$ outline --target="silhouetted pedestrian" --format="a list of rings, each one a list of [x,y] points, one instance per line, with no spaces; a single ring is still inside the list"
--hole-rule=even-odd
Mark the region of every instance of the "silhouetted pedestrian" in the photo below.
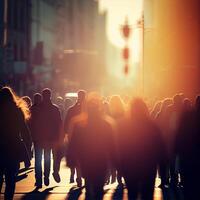
[[[199,199],[200,175],[200,162],[199,158],[200,152],[200,96],[198,96],[196,100],[195,110],[191,109],[190,104],[188,101],[184,100],[184,105],[183,113],[181,118],[176,141],[176,152],[178,153],[180,162],[180,167],[183,179],[182,183],[184,187],[184,199],[186,200],[195,199]]]
[[[86,195],[86,199],[91,200],[96,199],[94,200],[102,199],[103,193],[103,188],[105,181],[109,164],[114,158],[114,149],[113,131],[112,126],[110,122],[104,118],[103,112],[103,104],[100,97],[97,95],[92,95],[88,97],[87,106],[87,114],[80,115],[80,118],[77,118],[74,124],[72,131],[72,136],[69,145],[69,154],[73,161],[72,163],[76,164],[78,163],[80,167],[82,175],[85,179]]]
[[[27,168],[28,169],[31,165],[30,159],[32,158],[32,144],[28,147],[31,148],[27,150],[31,153],[29,153],[30,157],[29,159],[28,156],[26,160],[25,158],[24,164],[25,168]],[[30,109],[32,105],[32,101],[30,97],[28,96],[23,96],[22,99],[26,102],[29,109]],[[27,123],[27,124],[30,130],[29,124],[31,123],[29,123],[30,119]]]
[[[118,140],[119,148],[119,158],[121,165],[121,171],[124,178],[127,186],[129,199],[133,200],[137,199],[138,194],[140,194],[142,200],[149,200],[153,199],[154,188],[157,166],[162,160],[165,154],[163,143],[160,131],[150,118],[150,115],[147,107],[143,100],[136,98],[131,103],[130,116],[123,119],[120,123],[120,132],[124,132],[122,137],[121,134]]]
[[[64,117],[65,117],[67,113],[69,108],[73,105],[73,102],[70,98],[66,98],[64,101]]]
[[[5,180],[6,186],[4,200],[12,200],[14,195],[15,187],[15,183],[16,177],[19,167],[19,163],[28,157],[27,146],[31,144],[31,139],[29,131],[26,124],[26,120],[29,119],[30,115],[29,110],[26,103],[14,93],[12,89],[8,87],[3,87],[0,91],[0,139],[1,137],[0,144],[0,186],[2,186],[3,176],[5,176]]]
[[[51,102],[51,90],[47,88],[42,91],[42,102],[35,106],[35,116],[33,116],[34,124],[35,128],[34,133],[34,137],[35,159],[35,177],[36,179],[35,186],[39,188],[42,187],[43,180],[42,165],[42,155],[44,155],[44,183],[47,187],[49,184],[49,180],[51,161],[51,151],[53,154],[53,176],[56,182],[60,182],[60,178],[59,174],[60,164],[57,160],[56,154],[57,148],[59,145],[62,123],[60,113],[58,107]],[[39,101],[40,98],[38,94],[35,98]]]
[[[168,147],[168,143],[169,138],[168,133],[169,129],[168,120],[168,114],[167,112],[168,106],[172,104],[173,103],[172,99],[168,98],[167,98],[163,100],[161,107],[160,112],[158,112],[155,118],[155,122],[156,122],[161,132],[165,147],[166,151]],[[163,188],[164,187],[168,186],[169,182],[169,157],[167,153],[165,160],[165,162],[160,163],[159,167],[159,171],[161,180],[161,183],[159,187]]]
[[[70,131],[70,125],[73,118],[81,114],[84,108],[85,104],[86,92],[84,90],[80,90],[79,92],[78,90],[78,98],[76,103],[68,109],[67,113],[66,113],[64,125],[64,130],[68,138],[68,141],[70,141],[71,134]],[[70,183],[73,183],[74,181],[75,171],[76,169],[77,175],[76,181],[78,186],[81,186],[82,184],[81,176],[80,171],[77,167],[75,168],[70,167],[71,172],[70,179]],[[67,158],[68,160],[68,155]]]
[[[59,95],[56,99],[56,102],[55,103],[58,107],[61,115],[61,119],[64,120],[65,115],[64,108],[64,101],[62,97],[60,96]]]
[[[177,153],[175,150],[175,140],[177,136],[177,133],[180,121],[180,119],[182,114],[183,102],[182,96],[183,98],[183,94],[179,95],[180,94],[176,94],[173,98],[173,103],[167,107],[167,108],[166,112],[167,118],[166,122],[168,127],[167,128],[168,133],[167,134],[168,139],[167,140],[167,146],[169,162],[170,168],[169,166],[170,174],[170,186],[174,187],[178,186],[179,183],[178,176],[177,160],[178,161]]]

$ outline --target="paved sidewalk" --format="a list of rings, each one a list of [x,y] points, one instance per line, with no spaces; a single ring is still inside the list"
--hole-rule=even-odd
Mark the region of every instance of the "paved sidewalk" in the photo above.
[[[35,184],[34,175],[34,169],[33,167],[28,170],[24,172],[21,170],[21,173],[19,173],[18,180],[16,185],[16,189],[14,199],[17,200],[72,200],[84,200],[85,198],[85,189],[83,188],[77,188],[76,184],[69,184],[70,169],[65,166],[64,160],[61,164],[61,172],[60,170],[61,178],[61,183],[56,183],[51,174],[50,180],[50,184],[48,187],[44,186],[39,191],[35,191],[34,182]],[[104,200],[112,200],[110,199],[119,200],[128,200],[127,195],[127,191],[125,188],[122,192],[122,190],[115,190],[117,186],[117,183],[106,186],[104,188],[106,192],[104,196]],[[162,200],[162,196],[161,191],[159,188],[155,188],[154,200]],[[159,182],[159,179],[157,179],[156,183],[158,186]],[[0,199],[3,199],[3,195],[1,193]],[[21,165],[21,169],[22,169],[23,169],[23,165]],[[4,187],[3,186],[3,190],[2,193],[4,191]]]

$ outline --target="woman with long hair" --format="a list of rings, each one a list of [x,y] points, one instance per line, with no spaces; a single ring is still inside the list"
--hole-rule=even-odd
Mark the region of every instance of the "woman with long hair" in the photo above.
[[[2,186],[3,176],[5,177],[5,185],[6,183],[4,199],[7,200],[12,200],[14,195],[15,187],[15,181],[19,166],[20,161],[23,161],[26,154],[27,146],[25,145],[31,145],[31,140],[29,131],[27,127],[26,122],[30,117],[30,113],[26,103],[23,99],[18,97],[10,87],[4,87],[0,89],[0,149],[0,186]]]
[[[139,193],[142,200],[149,200],[153,199],[154,186],[156,174],[157,166],[161,161],[164,155],[163,143],[159,129],[157,127],[151,119],[147,106],[143,100],[139,98],[136,98],[131,101],[130,110],[130,115],[121,122],[120,127],[121,133],[123,130],[123,136],[121,136],[119,142],[118,141],[119,146],[121,167],[121,171],[123,176],[125,180],[128,191],[128,195],[130,200],[136,200]]]

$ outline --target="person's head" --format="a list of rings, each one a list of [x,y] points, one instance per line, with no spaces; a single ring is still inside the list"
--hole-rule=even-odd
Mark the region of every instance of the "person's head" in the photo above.
[[[68,107],[72,106],[73,103],[71,99],[70,98],[66,98],[64,101],[64,105],[65,109],[70,108]]]
[[[60,96],[59,95],[56,99],[56,104],[59,106],[63,105],[61,106],[63,106],[64,101],[62,97]]]
[[[9,103],[13,104],[16,104],[17,98],[17,97],[12,89],[12,88],[5,86],[7,87],[2,87],[0,90],[0,105],[7,104],[11,104]]]
[[[78,97],[77,101],[80,103],[84,102],[86,97],[86,91],[84,90],[79,90],[78,93]]]
[[[182,100],[182,103],[185,98],[186,98],[184,93],[179,93],[179,95]]]
[[[157,101],[154,105],[153,110],[152,108],[152,112],[155,114],[157,113],[161,110],[162,102],[163,101]]]
[[[186,112],[187,111],[192,109],[192,102],[187,98],[186,97],[183,101],[183,108]]]
[[[113,117],[122,116],[124,113],[124,105],[120,96],[118,95],[115,95],[111,96],[109,103],[110,113]]]
[[[32,105],[32,101],[30,97],[28,96],[23,96],[22,98],[27,104],[27,105],[29,109]]]
[[[135,98],[131,101],[130,106],[130,110],[131,118],[135,119],[139,119],[139,120],[148,118],[149,116],[149,111],[147,106],[145,102],[140,98]]]
[[[40,104],[42,101],[42,95],[39,93],[35,93],[33,97],[33,103],[36,105]]]
[[[110,114],[109,103],[108,101],[103,101],[103,113],[107,115],[109,115]]]
[[[162,103],[161,110],[161,112],[165,111],[168,106],[172,104],[173,104],[173,100],[170,98],[165,98]]]
[[[45,102],[51,102],[51,90],[49,88],[45,88],[44,90],[43,88],[42,95],[42,101]]]
[[[199,94],[196,98],[195,106],[197,110],[200,110],[200,96]]]
[[[183,106],[182,105],[183,101],[182,96],[178,95],[180,94],[175,94],[177,95],[174,95],[173,100],[173,104],[177,107]]]
[[[0,89],[0,107],[1,107],[5,109],[9,108],[10,110],[11,106],[13,108],[17,108],[21,109],[22,112],[24,116],[24,119],[28,120],[30,117],[30,112],[27,104],[23,98],[18,97],[12,89],[11,87],[5,86]],[[1,108],[0,109],[1,111]]]
[[[102,99],[100,95],[96,93],[90,93],[87,98],[87,99],[86,103],[88,116],[92,118],[92,117],[96,118],[94,117],[100,116],[103,112],[103,104]]]

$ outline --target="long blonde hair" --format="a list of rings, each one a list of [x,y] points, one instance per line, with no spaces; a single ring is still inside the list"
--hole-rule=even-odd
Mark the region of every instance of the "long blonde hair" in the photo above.
[[[30,112],[30,111],[26,102],[15,93],[11,87],[6,86],[0,89],[0,104],[5,103],[11,103],[15,104],[17,108],[19,108],[22,112],[24,116],[25,121],[26,120],[29,120],[31,115]]]

